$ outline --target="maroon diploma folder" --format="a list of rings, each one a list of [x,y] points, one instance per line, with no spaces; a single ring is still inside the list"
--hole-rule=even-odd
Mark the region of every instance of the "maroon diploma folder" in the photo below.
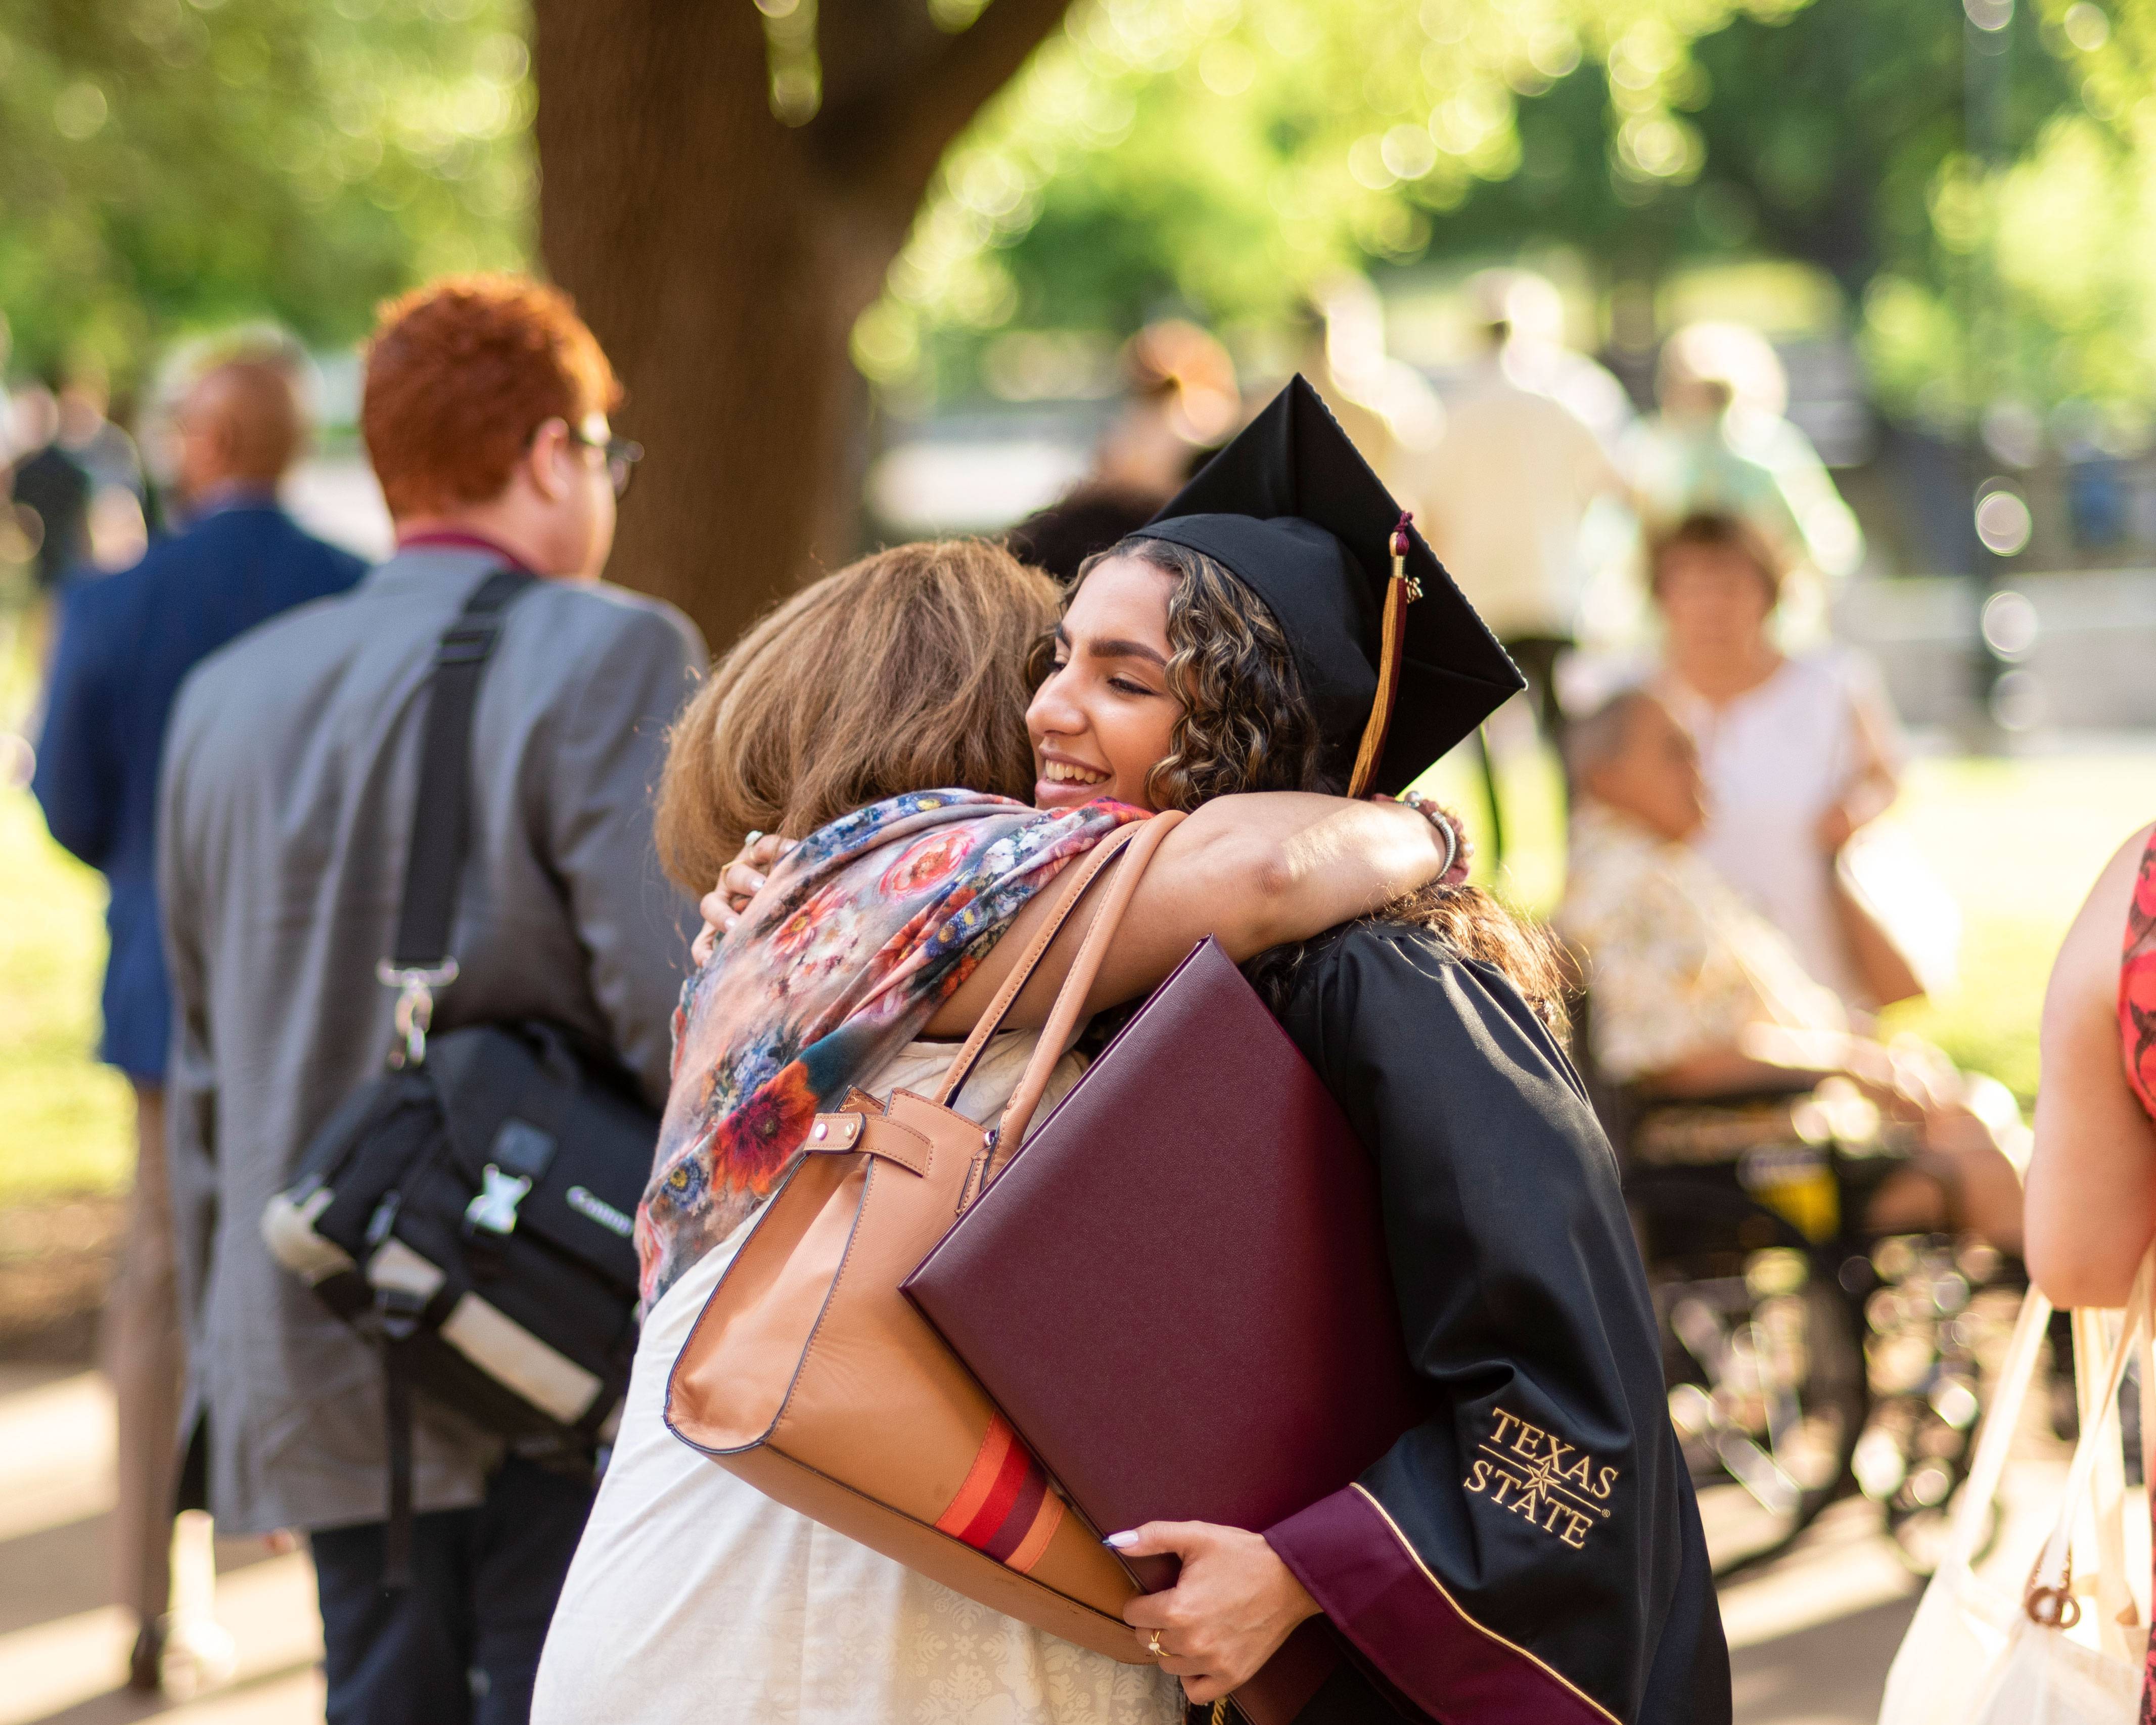
[[[903,1289],[978,1378],[1070,1500],[1101,1533],[1158,1520],[1200,1520],[1260,1531],[1348,1484],[1421,1417],[1422,1397],[1406,1357],[1385,1253],[1375,1166],[1325,1086],[1218,944],[1209,938],[1163,983],[910,1278]],[[1323,1680],[1337,1653],[1313,1620],[1235,1699],[1256,1725],[1286,1725]],[[1173,1582],[1172,1558],[1133,1565],[1150,1589]]]

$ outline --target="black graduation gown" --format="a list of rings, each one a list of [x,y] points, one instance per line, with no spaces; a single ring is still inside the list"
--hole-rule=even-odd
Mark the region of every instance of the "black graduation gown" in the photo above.
[[[1267,1537],[1356,1655],[1302,1715],[1306,1725],[1409,1716],[1466,1725],[1714,1725],[1732,1717],[1728,1660],[1694,1495],[1667,1414],[1656,1327],[1612,1154],[1568,1058],[1506,978],[1417,927],[1372,921],[1323,937],[1272,978],[1281,1023],[1332,1091],[1379,1167],[1389,1250],[1407,1344],[1441,1412],[1407,1434],[1358,1481],[1266,1531]]]

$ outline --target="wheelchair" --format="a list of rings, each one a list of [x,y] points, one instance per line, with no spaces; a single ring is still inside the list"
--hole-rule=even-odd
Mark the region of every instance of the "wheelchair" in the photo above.
[[[1876,1504],[1902,1560],[1921,1574],[1935,1566],[1988,1389],[2026,1285],[2019,1266],[1973,1235],[1874,1231],[1863,1220],[1874,1194],[1911,1162],[1914,1137],[1840,1080],[1799,1091],[1682,1101],[1650,1101],[1608,1085],[1581,1069],[1614,1150],[1660,1327],[1670,1412],[1697,1490],[1718,1578],[1778,1556],[1834,1501],[1857,1492]],[[1582,1052],[1588,1006],[1574,1015]]]

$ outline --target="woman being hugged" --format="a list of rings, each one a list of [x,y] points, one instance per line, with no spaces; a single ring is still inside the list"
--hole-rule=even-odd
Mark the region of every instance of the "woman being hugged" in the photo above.
[[[1021,800],[1035,774],[1024,729],[1028,654],[1055,619],[1055,587],[990,546],[914,545],[873,557],[812,586],[766,619],[720,665],[678,725],[660,796],[661,850],[677,879],[702,880],[757,827],[805,840],[684,993],[672,1091],[637,1231],[645,1317],[619,1438],[543,1656],[532,1717],[550,1725],[605,1719],[778,1725],[988,1717],[1065,1725],[1164,1725],[1181,1712],[1171,1677],[1087,1651],[980,1606],[767,1498],[671,1436],[662,1422],[667,1375],[687,1333],[763,1204],[798,1157],[808,1122],[850,1091],[932,1087],[952,1050],[920,1039],[943,1024],[1009,933],[1048,908],[1059,870],[1142,810],[1107,800],[1042,811]],[[1218,804],[1167,836],[1132,901],[1096,999],[1142,993],[1209,931],[1239,957],[1318,931],[1439,875],[1450,855],[1446,839],[1409,809],[1294,793]],[[1039,1033],[1020,1027],[992,1039],[960,1105],[976,1118],[993,1118],[1022,1074]],[[1038,1024],[1075,942],[1059,942],[1010,1022]],[[1066,1059],[1044,1099],[1051,1103],[1077,1075]]]

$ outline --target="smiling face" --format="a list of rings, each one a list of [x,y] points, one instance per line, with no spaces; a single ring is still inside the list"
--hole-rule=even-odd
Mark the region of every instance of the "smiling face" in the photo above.
[[[1041,809],[1070,809],[1104,797],[1151,809],[1147,783],[1155,766],[1168,757],[1183,704],[1168,685],[1168,603],[1178,578],[1171,572],[1127,556],[1098,563],[1080,583],[1056,631],[1053,667],[1032,701],[1026,718],[1038,773],[1034,800]]]

